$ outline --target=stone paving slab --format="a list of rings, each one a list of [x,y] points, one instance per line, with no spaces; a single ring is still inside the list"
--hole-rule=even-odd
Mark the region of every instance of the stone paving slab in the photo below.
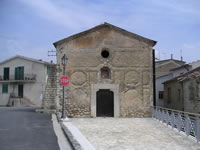
[[[198,143],[194,140],[187,137],[171,129],[157,121],[151,118],[70,118],[71,123],[75,125],[89,141],[97,150],[200,150],[200,143]]]

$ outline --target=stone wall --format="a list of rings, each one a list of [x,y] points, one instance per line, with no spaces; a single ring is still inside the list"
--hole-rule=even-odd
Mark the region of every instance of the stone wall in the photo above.
[[[174,80],[170,82],[165,83],[164,86],[164,107],[173,109],[183,111],[194,113],[200,113],[200,83],[197,79],[193,78],[190,79],[182,81]],[[170,96],[168,91],[170,87]],[[170,97],[170,99],[168,98]]]
[[[164,106],[165,108],[169,108],[177,110],[184,111],[184,101],[183,90],[182,86],[183,87],[182,83],[181,83],[177,81],[173,81],[171,82],[165,83],[164,86]],[[169,91],[170,89],[170,93]]]
[[[62,65],[60,60],[63,55],[66,54],[68,58],[67,69],[66,75],[70,78],[70,83],[67,87],[66,106],[68,116],[77,117],[87,117],[91,116],[91,91],[92,85],[99,84],[114,84],[119,86],[118,94],[120,103],[119,110],[121,117],[142,117],[151,115],[152,97],[152,46],[139,39],[128,36],[109,28],[103,28],[98,30],[57,45],[57,60],[61,71],[58,78],[63,75]],[[111,75],[110,79],[102,79],[100,71],[102,67],[108,67],[111,71]],[[101,54],[102,50],[106,50],[110,53],[108,58],[103,58]]]
[[[184,81],[184,109],[186,112],[199,113],[200,113],[200,82],[196,79],[192,79]]]

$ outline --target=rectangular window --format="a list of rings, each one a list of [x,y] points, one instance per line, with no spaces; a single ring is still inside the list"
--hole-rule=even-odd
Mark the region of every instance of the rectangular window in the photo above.
[[[164,91],[159,91],[159,99],[163,99],[164,97]]]
[[[9,80],[9,68],[4,68],[4,74],[3,79],[5,80]]]
[[[8,84],[2,84],[2,93],[8,93]]]
[[[20,67],[16,67],[15,70],[15,80],[24,80],[24,66]]]
[[[171,88],[167,88],[167,97],[168,95],[167,102],[170,103],[171,103]]]

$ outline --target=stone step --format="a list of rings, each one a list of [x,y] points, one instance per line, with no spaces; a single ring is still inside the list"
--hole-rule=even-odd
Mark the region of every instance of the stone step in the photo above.
[[[55,106],[55,101],[57,93],[57,67],[55,66],[51,66],[51,69],[48,76],[47,85],[46,85],[44,97],[43,102],[43,107],[48,109],[52,109],[52,106]]]

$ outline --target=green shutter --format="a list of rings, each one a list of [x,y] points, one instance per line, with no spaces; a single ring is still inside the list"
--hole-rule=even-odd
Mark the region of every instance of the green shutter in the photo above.
[[[8,84],[2,84],[2,93],[8,93]]]
[[[6,68],[4,68],[4,77],[3,75],[4,80],[6,80],[6,76],[7,72]]]
[[[15,70],[15,80],[19,79],[18,78],[18,67],[16,67]]]
[[[9,80],[9,68],[4,68],[4,78],[3,76],[4,80]]]
[[[16,67],[15,70],[15,80],[24,80],[24,66],[20,67]]]
[[[21,75],[21,80],[24,80],[24,67],[25,66],[21,67],[21,74],[20,77]]]
[[[51,66],[47,65],[47,69],[46,74],[48,75],[50,71],[50,67]]]

